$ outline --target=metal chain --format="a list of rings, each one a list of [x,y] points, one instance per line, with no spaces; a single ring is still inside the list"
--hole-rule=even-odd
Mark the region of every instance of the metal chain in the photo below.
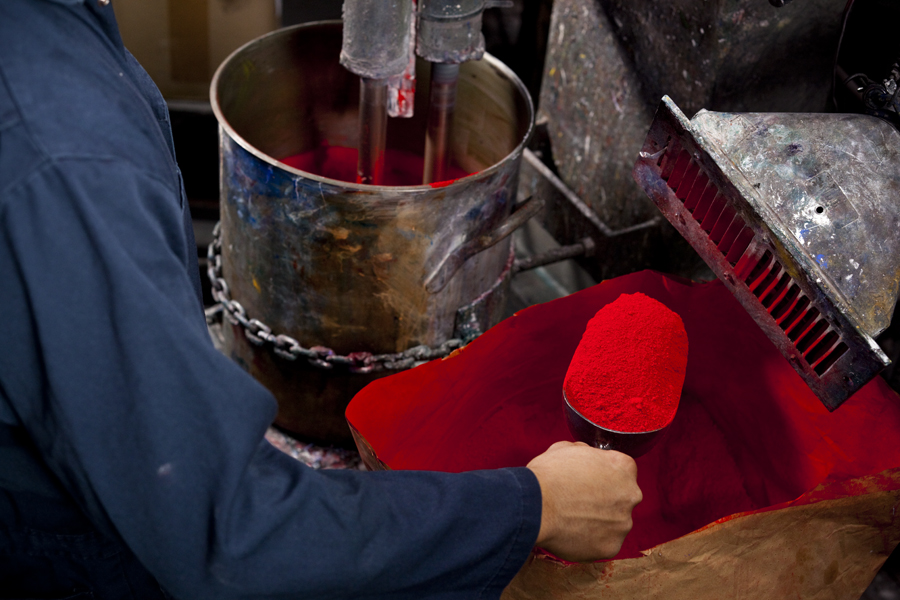
[[[424,345],[416,346],[400,353],[384,354],[374,354],[367,352],[354,352],[344,356],[338,355],[332,349],[322,346],[304,347],[295,339],[285,334],[275,334],[269,326],[255,318],[250,318],[241,303],[231,298],[230,289],[222,274],[220,222],[214,227],[212,243],[207,248],[207,274],[216,304],[206,310],[207,323],[213,324],[224,316],[232,325],[240,325],[247,339],[253,344],[259,346],[270,346],[277,356],[290,361],[305,358],[311,365],[324,369],[332,369],[337,365],[346,366],[352,373],[368,373],[386,370],[399,370],[408,369],[433,359],[442,358],[465,344],[461,339],[451,339],[434,348]]]

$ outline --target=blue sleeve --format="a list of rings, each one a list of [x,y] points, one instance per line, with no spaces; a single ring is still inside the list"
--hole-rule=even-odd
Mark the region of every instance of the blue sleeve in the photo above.
[[[274,449],[262,438],[275,413],[275,399],[261,386],[212,347],[185,264],[186,240],[176,191],[126,159],[52,158],[0,196],[0,313],[6,317],[0,325],[0,338],[14,340],[17,352],[4,352],[0,361],[0,389],[21,424],[28,429],[51,468],[94,521],[109,524],[167,590],[179,598],[495,598],[523,564],[538,534],[541,507],[540,490],[534,475],[525,468],[455,474],[396,472],[315,472]]]

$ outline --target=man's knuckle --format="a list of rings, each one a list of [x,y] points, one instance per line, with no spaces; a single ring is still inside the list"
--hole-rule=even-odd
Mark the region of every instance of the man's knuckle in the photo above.
[[[636,478],[638,470],[637,469],[637,463],[630,457],[628,457],[627,466],[628,471],[632,476]]]

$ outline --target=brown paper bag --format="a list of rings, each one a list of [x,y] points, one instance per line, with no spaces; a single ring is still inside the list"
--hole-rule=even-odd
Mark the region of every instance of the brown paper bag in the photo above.
[[[800,598],[817,600],[834,599],[858,600],[900,538],[900,523],[895,515],[900,499],[900,470],[896,469],[877,477],[864,477],[846,482],[858,486],[857,494],[729,518],[649,550],[644,557],[587,564],[566,565],[540,553],[534,553],[504,593],[503,599],[585,598],[661,600],[782,599]],[[842,483],[816,490],[825,494],[847,492]]]

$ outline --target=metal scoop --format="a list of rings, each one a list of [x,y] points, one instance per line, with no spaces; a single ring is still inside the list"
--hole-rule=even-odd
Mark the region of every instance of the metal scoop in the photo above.
[[[669,424],[658,429],[644,432],[620,432],[602,427],[589,420],[570,404],[563,389],[563,406],[569,430],[577,440],[599,449],[618,451],[635,458],[644,454],[654,447],[660,441]]]

